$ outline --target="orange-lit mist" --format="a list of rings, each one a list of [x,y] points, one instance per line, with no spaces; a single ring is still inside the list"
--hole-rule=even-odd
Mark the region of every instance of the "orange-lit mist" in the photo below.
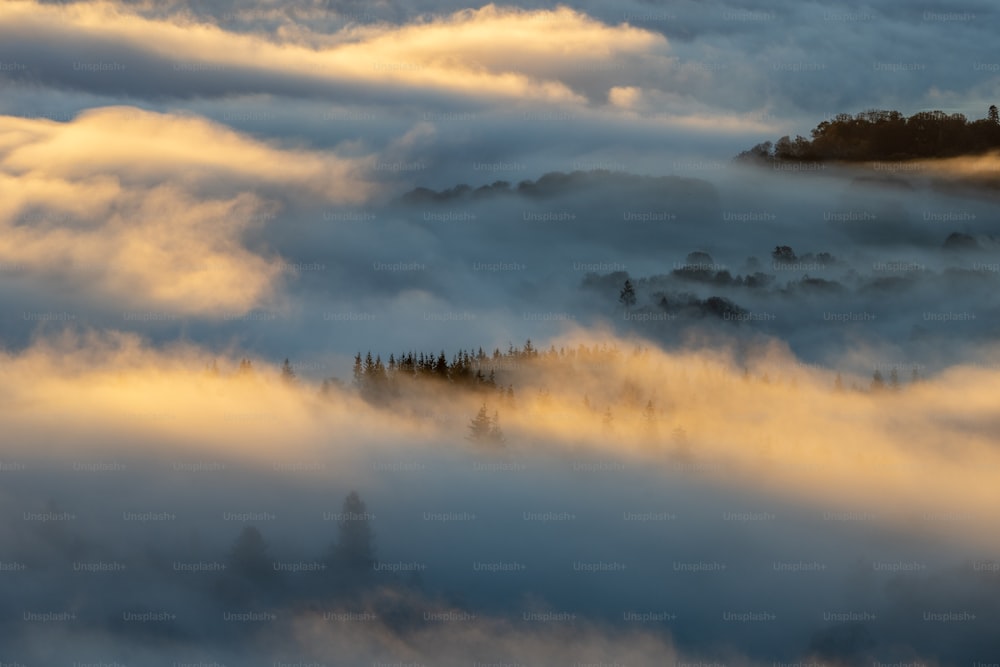
[[[748,489],[816,510],[867,512],[896,527],[928,537],[948,537],[976,547],[995,548],[999,538],[983,526],[995,525],[1000,504],[995,410],[989,399],[1000,391],[1000,373],[960,367],[895,391],[834,391],[833,372],[801,366],[778,345],[757,354],[745,372],[723,349],[666,353],[651,346],[634,355],[634,343],[579,332],[553,343],[558,346],[610,344],[619,351],[615,360],[580,364],[542,357],[500,373],[500,381],[516,387],[513,407],[493,393],[460,393],[426,382],[383,408],[368,405],[351,390],[334,390],[320,397],[316,383],[283,383],[277,367],[258,362],[251,377],[235,376],[237,354],[218,358],[218,377],[205,371],[215,357],[191,346],[152,351],[132,335],[69,335],[40,342],[24,353],[3,359],[0,392],[9,408],[0,419],[0,427],[9,437],[6,455],[65,456],[84,446],[154,456],[184,454],[227,457],[265,465],[279,457],[331,458],[343,466],[378,455],[438,456],[478,450],[466,438],[468,422],[482,403],[497,411],[508,442],[502,456],[530,457],[537,451],[634,463],[665,476],[692,475],[710,486]],[[845,384],[865,382],[866,378],[845,378]]]

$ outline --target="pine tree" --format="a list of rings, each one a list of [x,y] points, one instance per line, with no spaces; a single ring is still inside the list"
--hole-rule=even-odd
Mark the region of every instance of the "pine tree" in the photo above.
[[[499,418],[498,413],[496,410],[492,419],[487,438],[487,440],[490,444],[501,445],[505,443],[505,437],[499,425]]]
[[[897,370],[894,367],[890,372],[889,387],[893,390],[899,390],[901,386]]]
[[[267,553],[268,547],[259,530],[253,526],[247,526],[242,529],[230,552],[228,564],[231,572],[255,581],[259,582],[268,578],[273,574],[272,562]]]
[[[352,490],[344,500],[338,526],[338,539],[333,550],[333,559],[336,565],[357,571],[366,571],[373,567],[375,560],[374,533],[370,524],[370,517],[365,504],[357,492]]]
[[[991,105],[988,110],[988,120],[996,124],[1000,124],[1000,114],[996,105]]]
[[[353,383],[356,388],[360,388],[362,384],[363,379],[362,358],[359,351],[354,358],[353,371]]]
[[[489,440],[493,423],[490,417],[486,404],[484,403],[470,423],[469,428],[470,432],[466,439],[476,442],[485,442]]]
[[[442,379],[446,379],[448,375],[449,366],[443,349],[438,357],[433,369],[434,373]]]
[[[840,373],[838,372],[835,379],[834,386],[835,391],[840,392],[844,392],[844,387],[842,378]]]
[[[623,287],[620,293],[619,301],[625,306],[626,310],[632,307],[636,302],[636,294],[632,283],[630,279],[626,279]]]

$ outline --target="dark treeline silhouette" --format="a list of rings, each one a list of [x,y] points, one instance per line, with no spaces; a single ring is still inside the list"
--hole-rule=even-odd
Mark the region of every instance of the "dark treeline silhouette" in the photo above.
[[[615,364],[620,358],[618,348],[606,344],[556,348],[551,345],[547,351],[538,350],[529,338],[521,348],[509,344],[506,353],[497,348],[489,355],[480,347],[475,353],[461,349],[449,359],[443,350],[437,354],[407,352],[397,355],[391,353],[386,364],[380,356],[367,352],[364,357],[359,353],[355,356],[353,373],[354,385],[362,398],[375,405],[386,406],[399,399],[422,394],[428,389],[463,392],[470,391],[484,394],[484,402],[468,424],[467,440],[475,444],[496,447],[505,445],[507,438],[500,426],[500,411],[497,406],[509,411],[516,408],[514,382],[527,391],[537,391],[537,400],[544,402],[549,393],[544,381],[536,386],[532,373],[525,373],[534,363],[544,364],[547,378],[571,377],[574,369],[584,366]]]
[[[611,186],[627,191],[642,191],[648,189],[664,194],[675,194],[680,197],[705,200],[713,200],[716,196],[713,188],[709,183],[697,179],[675,176],[646,176],[600,169],[590,171],[550,172],[543,175],[536,180],[524,180],[515,185],[507,181],[499,180],[490,184],[474,187],[467,184],[460,184],[448,189],[437,191],[424,187],[418,187],[402,196],[402,202],[408,204],[422,204],[451,202],[455,200],[470,200],[517,195],[532,198],[546,198],[604,186]]]
[[[521,348],[509,343],[505,352],[496,347],[490,354],[481,347],[474,351],[460,349],[449,357],[443,350],[437,353],[416,352],[410,351],[391,355],[384,362],[381,354],[372,355],[370,350],[362,357],[360,352],[354,356],[353,383],[363,396],[374,399],[393,397],[408,380],[423,381],[439,381],[441,385],[464,389],[480,389],[502,393],[506,399],[514,399],[514,389],[510,382],[516,372],[536,360],[559,360],[581,364],[610,363],[618,358],[618,349],[607,344],[588,346],[581,343],[574,347],[550,346],[548,350],[539,350],[528,338]]]
[[[380,401],[397,396],[407,380],[436,380],[444,384],[469,389],[496,390],[512,397],[514,389],[508,385],[505,389],[498,381],[498,373],[536,355],[537,351],[528,340],[524,348],[518,349],[511,346],[506,354],[496,348],[490,356],[481,347],[475,352],[460,350],[449,359],[443,350],[437,354],[409,351],[397,355],[391,353],[385,363],[380,354],[373,357],[369,350],[363,359],[360,353],[355,356],[353,368],[353,383],[364,398],[374,401]]]
[[[962,114],[947,114],[942,111],[922,111],[907,117],[895,110],[870,110],[853,115],[843,113],[821,123],[811,131],[811,138],[783,136],[775,142],[767,141],[739,154],[736,160],[750,162],[814,161],[847,161],[902,160],[922,158],[942,158],[979,154],[1000,148],[1000,119],[995,105],[989,108],[986,118],[970,121]]]
[[[496,393],[499,400],[507,406],[512,405],[515,397],[513,382],[515,372],[536,360],[559,360],[576,363],[603,363],[611,360],[616,354],[616,350],[607,346],[551,347],[546,351],[539,351],[528,338],[521,348],[510,344],[505,352],[496,347],[490,354],[481,347],[474,351],[460,349],[449,358],[443,350],[437,353],[407,351],[398,355],[390,354],[386,362],[379,353],[373,356],[370,350],[363,357],[360,352],[354,357],[353,372],[353,383],[362,396],[372,402],[383,402],[399,396],[409,387],[420,388],[425,381],[434,382],[435,386]]]

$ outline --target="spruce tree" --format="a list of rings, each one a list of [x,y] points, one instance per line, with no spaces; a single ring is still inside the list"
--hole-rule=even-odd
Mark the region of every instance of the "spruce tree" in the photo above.
[[[333,551],[335,564],[341,567],[357,571],[369,570],[375,562],[374,532],[371,527],[370,518],[365,505],[357,492],[352,490],[345,498],[338,524],[338,539]]]
[[[624,305],[627,310],[636,304],[636,294],[632,283],[630,279],[626,279],[626,280],[619,296],[619,301]]]
[[[494,410],[494,415],[490,425],[487,439],[489,443],[496,445],[502,445],[505,441],[505,437],[499,425],[499,419],[498,412]]]
[[[356,388],[360,388],[363,378],[362,361],[360,353],[359,351],[354,358],[353,371],[353,383]]]
[[[469,429],[470,433],[467,437],[468,440],[476,442],[485,442],[489,440],[493,424],[488,411],[486,404],[484,403],[469,424]]]

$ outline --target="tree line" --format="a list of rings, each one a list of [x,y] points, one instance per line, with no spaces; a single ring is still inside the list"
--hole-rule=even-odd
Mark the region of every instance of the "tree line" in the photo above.
[[[995,105],[990,105],[985,118],[970,121],[961,113],[948,114],[939,110],[918,112],[908,117],[895,110],[870,110],[853,115],[842,113],[820,123],[811,132],[811,140],[799,135],[793,139],[786,135],[774,142],[767,141],[739,154],[736,159],[743,162],[830,161],[846,161],[901,160],[925,158],[943,158],[979,154],[1000,148],[1000,113]]]

